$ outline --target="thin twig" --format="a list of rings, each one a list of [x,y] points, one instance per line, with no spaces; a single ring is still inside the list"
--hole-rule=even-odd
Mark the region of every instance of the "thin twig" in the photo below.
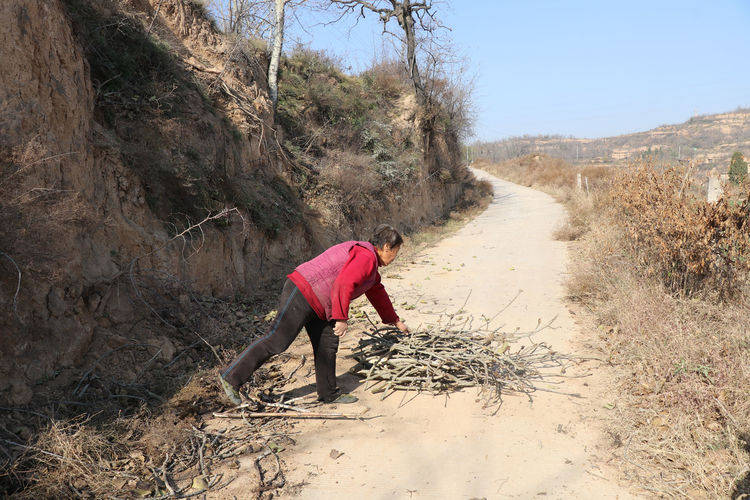
[[[147,37],[149,35],[152,28],[156,19],[158,16],[163,0],[159,0],[159,2],[155,11],[155,13],[149,26],[146,32]]]
[[[15,316],[19,322],[23,323],[18,314],[17,309],[17,301],[20,290],[21,284],[22,275],[21,271],[19,267],[11,256],[4,252],[0,251],[0,254],[5,257],[13,264],[16,269],[17,273],[17,285],[13,299],[12,304],[12,308]]]
[[[330,414],[324,413],[296,413],[274,412],[252,412],[230,413],[224,413],[214,412],[213,416],[217,418],[281,418],[304,419],[360,419],[362,416],[354,415],[338,414],[334,413]]]

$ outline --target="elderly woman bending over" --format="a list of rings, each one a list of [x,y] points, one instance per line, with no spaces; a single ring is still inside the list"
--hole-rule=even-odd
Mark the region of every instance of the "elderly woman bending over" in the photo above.
[[[318,399],[325,402],[347,403],[357,401],[356,397],[341,393],[336,384],[335,365],[339,340],[347,331],[348,312],[351,300],[365,294],[385,323],[394,325],[404,332],[408,332],[408,327],[398,318],[382,282],[377,268],[389,265],[396,257],[403,242],[401,235],[391,226],[379,225],[370,241],[349,241],[335,245],[313,259],[298,266],[287,278],[281,294],[277,316],[269,331],[251,344],[221,373],[220,382],[230,400],[236,404],[241,404],[239,389],[263,363],[273,356],[286,350],[304,326],[313,348]]]

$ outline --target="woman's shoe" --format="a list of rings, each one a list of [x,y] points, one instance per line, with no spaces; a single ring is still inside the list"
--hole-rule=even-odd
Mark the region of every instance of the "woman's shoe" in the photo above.
[[[329,403],[338,404],[347,404],[354,403],[358,401],[358,397],[348,393],[344,393],[339,395]]]
[[[222,377],[224,376],[219,375],[219,381],[221,386],[224,390],[227,397],[233,404],[238,406],[242,404],[242,400],[239,391],[235,388],[227,381]]]
[[[360,399],[353,394],[337,392],[329,398],[322,400],[325,404],[341,404],[343,405],[351,403],[356,403]]]

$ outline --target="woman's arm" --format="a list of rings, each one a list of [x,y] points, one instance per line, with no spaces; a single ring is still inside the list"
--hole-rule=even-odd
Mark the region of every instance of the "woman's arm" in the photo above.
[[[400,321],[400,320],[393,307],[391,300],[382,283],[379,282],[366,292],[366,296],[378,313],[384,323],[389,324],[394,324]]]

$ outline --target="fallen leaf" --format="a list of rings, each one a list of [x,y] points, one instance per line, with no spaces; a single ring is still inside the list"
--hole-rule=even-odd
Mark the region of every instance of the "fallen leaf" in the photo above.
[[[205,476],[198,476],[194,477],[192,482],[191,489],[195,491],[202,491],[208,489],[208,485],[204,477]]]
[[[277,315],[277,311],[275,310],[273,310],[271,311],[265,315],[264,320],[267,322],[269,322],[275,319]]]
[[[332,449],[329,455],[332,459],[337,459],[343,455],[345,453],[334,449]]]
[[[279,445],[276,443],[272,441],[268,443],[268,446],[275,454],[284,450],[284,447]]]

